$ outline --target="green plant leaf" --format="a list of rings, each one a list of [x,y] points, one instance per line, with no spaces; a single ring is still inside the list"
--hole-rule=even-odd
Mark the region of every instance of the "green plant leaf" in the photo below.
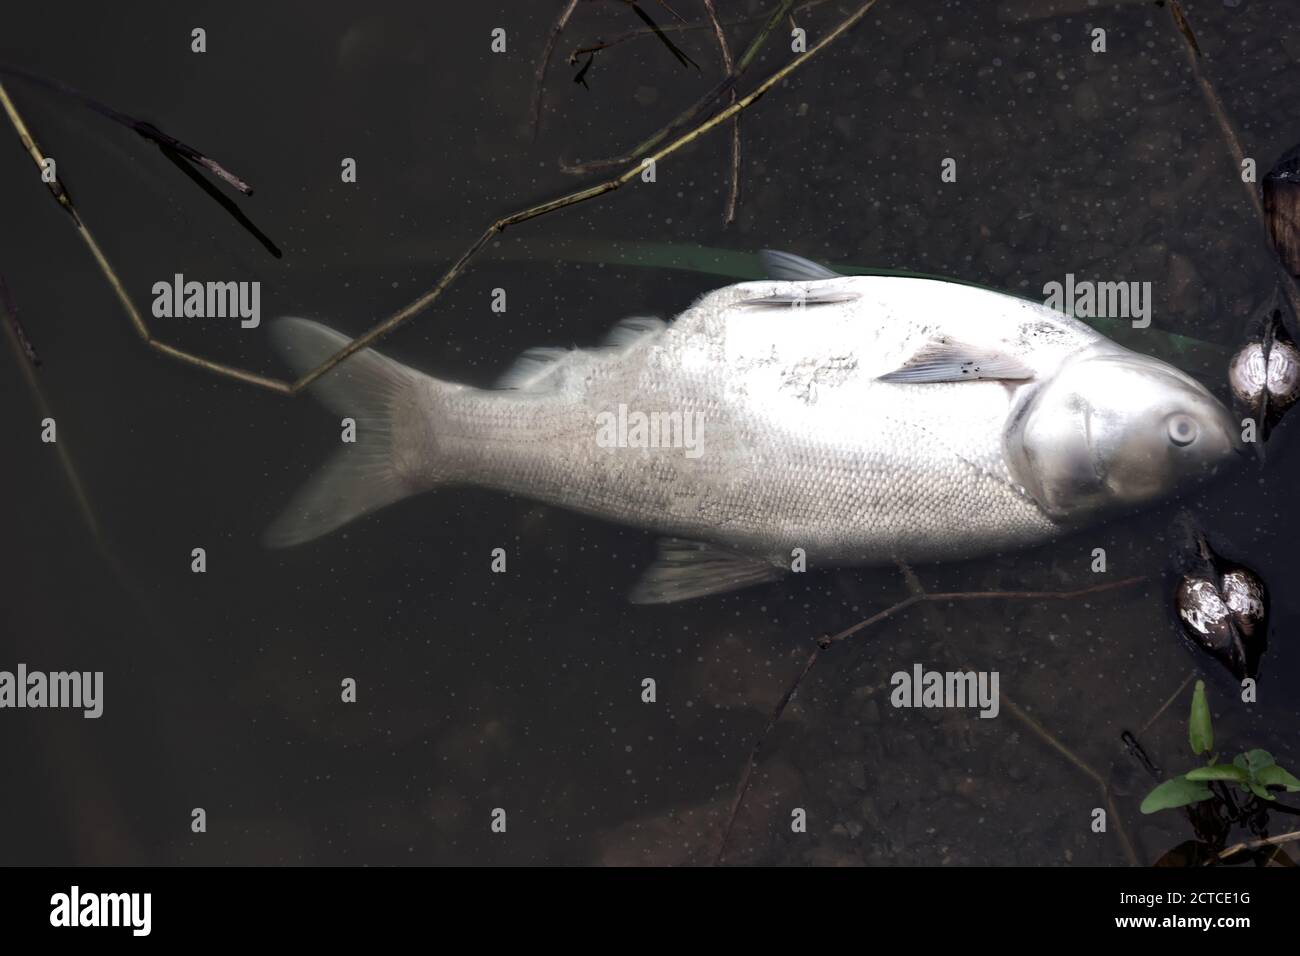
[[[1245,784],[1251,779],[1247,771],[1235,765],[1213,765],[1193,769],[1185,775],[1188,780],[1197,781],[1228,781]]]
[[[1165,809],[1177,808],[1199,802],[1213,797],[1213,793],[1205,784],[1192,781],[1184,777],[1176,777],[1160,784],[1151,791],[1142,802],[1140,809],[1143,814],[1150,814]]]
[[[1274,764],[1260,770],[1256,775],[1256,782],[1264,786],[1282,786],[1289,792],[1300,792],[1300,780],[1280,766]]]
[[[1189,741],[1192,751],[1197,755],[1210,752],[1213,748],[1213,733],[1211,717],[1206,697],[1204,681],[1198,680],[1195,686],[1188,725]]]
[[[1270,753],[1261,749],[1254,749],[1240,755],[1234,760],[1234,764],[1243,767],[1253,778],[1262,770],[1275,764],[1274,759]]]
[[[1246,784],[1253,793],[1262,799],[1269,800],[1275,800],[1274,796],[1262,786],[1253,782]]]

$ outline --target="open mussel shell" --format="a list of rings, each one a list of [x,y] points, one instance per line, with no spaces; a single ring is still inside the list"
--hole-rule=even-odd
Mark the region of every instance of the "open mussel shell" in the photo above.
[[[1187,528],[1188,547],[1178,562],[1183,566],[1174,592],[1174,606],[1182,633],[1192,645],[1216,659],[1238,680],[1257,677],[1260,663],[1267,644],[1269,601],[1267,590],[1260,576],[1245,566],[1226,560],[1214,551],[1205,535],[1192,525]]]
[[[1281,310],[1273,307],[1267,317],[1250,332],[1245,343],[1234,355],[1229,364],[1228,378],[1234,400],[1240,412],[1253,418],[1257,424],[1259,442],[1266,441],[1272,429],[1300,398],[1300,352],[1283,323]]]

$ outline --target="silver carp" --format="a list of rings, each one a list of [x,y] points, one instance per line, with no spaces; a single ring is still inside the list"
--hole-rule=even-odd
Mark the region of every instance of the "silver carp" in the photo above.
[[[665,534],[659,558],[632,592],[635,603],[668,602],[731,590],[782,576],[800,548],[809,567],[961,559],[1032,546],[1126,509],[1152,503],[1213,474],[1242,451],[1233,417],[1201,384],[1171,365],[1122,347],[1065,314],[1003,293],[941,280],[888,276],[841,276],[790,254],[765,252],[769,280],[735,284],[706,294],[670,324],[649,317],[623,320],[600,348],[530,350],[492,390],[441,381],[365,349],[316,381],[313,391],[337,414],[355,419],[356,435],[299,494],[266,534],[270,546],[298,545],[401,498],[443,486],[476,484]],[[298,373],[314,368],[349,342],[346,337],[310,320],[289,318],[273,323],[272,334]]]

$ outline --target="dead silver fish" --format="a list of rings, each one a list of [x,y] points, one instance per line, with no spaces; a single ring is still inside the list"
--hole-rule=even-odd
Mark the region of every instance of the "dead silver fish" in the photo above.
[[[275,547],[305,542],[388,503],[441,486],[473,483],[670,535],[631,598],[638,602],[668,602],[731,590],[782,576],[801,552],[809,566],[957,559],[1034,545],[1120,510],[1151,503],[1215,472],[1240,449],[1233,419],[1214,397],[1191,377],[1163,362],[1125,349],[1069,316],[1007,294],[953,282],[896,276],[841,276],[787,253],[764,253],[771,280],[735,284],[706,294],[669,325],[657,319],[625,319],[600,349],[532,349],[493,390],[437,380],[368,350],[358,353],[312,386],[327,407],[357,422],[357,442],[344,447],[270,528],[266,540]],[[292,366],[306,372],[347,344],[347,338],[309,320],[283,319],[272,330]]]

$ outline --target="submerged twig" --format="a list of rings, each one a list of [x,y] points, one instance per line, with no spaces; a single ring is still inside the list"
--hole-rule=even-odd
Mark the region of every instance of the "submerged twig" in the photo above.
[[[824,651],[869,627],[920,603],[929,602],[1000,599],[1037,600],[1067,600],[1126,587],[1147,580],[1147,576],[1134,576],[1120,580],[1069,591],[1018,591],[936,592],[914,591],[910,596],[871,616],[832,635],[819,637],[798,674],[776,705],[763,731],[756,741],[738,782],[728,817],[720,833],[713,859],[714,866],[720,864],[724,857],[727,843],[746,795],[759,753],[764,743],[803,681]],[[1072,761],[1084,769],[1108,791],[1104,780],[1066,750]],[[1125,851],[1132,855],[1132,849],[1124,835]],[[1051,738],[1056,747],[1065,749]]]
[[[1110,787],[1109,781],[1079,757],[1005,695],[1000,693],[1001,704],[1005,707],[1037,736],[1063,756],[1073,765],[1096,783],[1107,806],[1109,817],[1113,821],[1127,859],[1134,866],[1138,865],[1139,861],[1134,848],[1128,836]]]
[[[734,116],[732,122],[732,135],[731,168],[727,200],[724,213],[724,224],[729,225],[735,221],[739,199],[741,157],[740,122],[739,116]],[[725,73],[729,76],[734,72],[734,64],[728,42],[718,17],[713,0],[703,0],[718,43]],[[730,91],[730,101],[734,104],[737,95],[734,86]]]
[[[20,320],[17,307],[2,276],[0,276],[0,311],[8,321],[17,346],[34,368],[40,367],[42,363],[31,342]]]
[[[141,338],[152,348],[177,359],[221,375],[284,394],[295,395],[352,355],[370,346],[431,305],[457,279],[477,253],[506,228],[601,196],[634,181],[642,172],[641,162],[611,179],[494,220],[429,290],[373,327],[292,383],[220,364],[155,340],[106,258],[58,184],[48,184],[61,204],[75,218],[80,236],[91,251]],[[813,46],[776,70],[745,96],[647,157],[647,163],[664,159],[752,105],[773,87],[780,83],[863,19],[878,0],[866,0]],[[38,169],[43,166],[43,156],[1,83],[0,103]]]
[[[54,415],[33,369],[27,344],[16,319],[16,309],[2,276],[0,276],[0,312],[4,313],[6,331],[42,419],[54,419]],[[116,558],[107,547],[100,524],[63,441],[56,439],[53,443],[61,465],[84,521],[97,547],[114,568],[118,569]]]
[[[254,190],[248,183],[205,154],[159,129],[151,123],[138,119],[113,108],[64,83],[14,67],[0,66],[0,75],[7,75],[19,78],[76,100],[92,110],[127,127],[165,150],[169,150],[201,166],[243,194],[251,196]]]
[[[693,66],[699,70],[698,64],[676,45],[672,41],[660,27],[657,22],[646,13],[635,0],[623,0],[630,6],[633,11],[662,42],[682,66]]]
[[[1167,0],[1172,19],[1182,38],[1192,72],[1233,160],[1236,173],[1248,195],[1251,206],[1266,235],[1271,236],[1268,219],[1259,190],[1254,184],[1245,181],[1240,175],[1246,155],[1222,101],[1213,85],[1202,69],[1202,53],[1190,23],[1178,0]],[[1293,277],[1274,250],[1274,259],[1285,292],[1291,305],[1293,313],[1300,317],[1300,292]]]
[[[577,6],[579,0],[569,0],[550,30],[536,70],[534,96],[532,105],[531,130],[532,137],[535,139],[539,131],[544,91],[544,80],[558,37],[563,31]]]
[[[1071,763],[1092,779],[1098,786],[1107,805],[1110,816],[1115,822],[1122,846],[1131,865],[1138,865],[1138,859],[1123,824],[1109,786],[1109,782],[1007,696],[1004,692],[999,692],[1000,702],[1036,735],[1060,753]],[[923,585],[912,569],[899,560],[898,565],[904,575],[909,591],[924,598],[927,594]]]
[[[598,40],[590,45],[576,47],[569,53],[567,60],[571,65],[576,63],[580,57],[589,53],[605,50],[629,41],[654,36],[654,32],[643,28],[625,32],[607,40]],[[712,24],[706,21],[661,25],[662,32],[686,32],[712,29]],[[719,21],[723,27],[743,25],[769,20],[769,14],[761,14],[756,16],[742,17]],[[825,4],[830,0],[807,0],[794,6],[791,16],[796,12],[802,12]]]
[[[1257,849],[1270,846],[1277,847],[1290,842],[1300,841],[1300,830],[1272,837],[1260,838],[1248,841],[1240,842],[1223,850],[1204,864],[1207,866],[1212,865],[1242,851]]]
[[[1195,677],[1197,672],[1193,671],[1189,673],[1176,690],[1137,731],[1138,735],[1144,734],[1154,723],[1174,702],[1180,698],[1185,690]]]
[[[129,318],[138,335],[152,348],[179,360],[242,381],[284,393],[290,393],[290,386],[286,383],[231,366],[224,365],[179,349],[154,339],[152,335],[121,281],[92,234],[78,213],[67,190],[57,178],[46,184],[57,202],[71,216],[80,237],[89,250]],[[2,83],[0,83],[0,104],[17,133],[21,142],[38,169],[44,169],[46,157],[30,132]]]
[[[244,228],[248,231],[277,259],[283,255],[276,245],[250,221],[235,203],[194,170],[189,164],[199,166],[245,195],[251,196],[254,190],[248,183],[205,154],[161,130],[152,123],[138,119],[113,108],[66,84],[20,69],[0,65],[0,75],[13,76],[74,100],[94,111],[130,129],[159,148],[163,155],[194,181]]]
[[[625,155],[575,164],[560,163],[562,170],[572,174],[582,174],[623,165],[640,159],[669,137],[697,120],[720,99],[723,94],[734,87],[765,44],[771,33],[793,6],[794,0],[780,0],[780,4],[768,18],[758,33],[729,73],[707,93],[665,126]],[[856,18],[864,14],[876,1],[872,0],[851,16]]]

